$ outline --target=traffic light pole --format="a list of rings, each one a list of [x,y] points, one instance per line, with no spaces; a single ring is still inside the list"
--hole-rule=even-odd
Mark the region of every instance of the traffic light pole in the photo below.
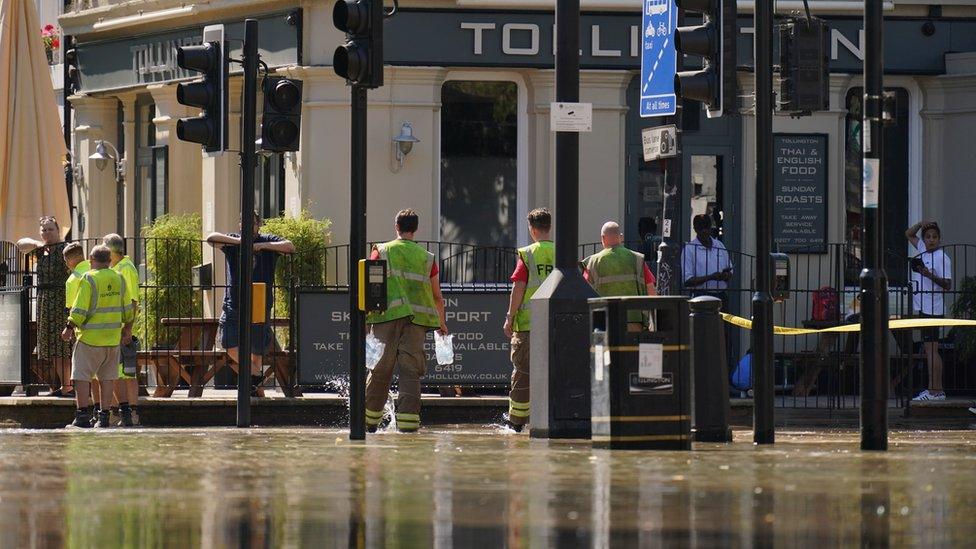
[[[250,402],[251,347],[252,275],[254,232],[254,196],[256,157],[255,147],[256,131],[256,109],[258,60],[258,20],[248,18],[245,22],[245,36],[243,52],[243,70],[244,84],[240,157],[242,182],[241,209],[241,238],[238,279],[239,324],[237,418],[237,427],[249,427],[251,423]]]
[[[664,181],[661,230],[662,240],[658,248],[658,271],[656,279],[656,290],[659,295],[681,295],[681,278],[680,257],[681,243],[678,239],[682,232],[680,219],[682,206],[683,174],[682,170],[683,166],[683,100],[676,96],[676,110],[673,120],[676,130],[676,147],[679,154],[672,158],[663,160],[665,174]],[[676,56],[676,72],[682,72],[684,63],[683,56],[679,52]],[[684,25],[684,12],[679,10],[678,19],[678,27]]]
[[[883,203],[883,128],[882,123],[883,101],[883,19],[881,2],[865,0],[864,24],[866,41],[864,65],[863,174],[864,250],[865,266],[860,275],[862,318],[862,340],[860,372],[861,399],[860,416],[862,450],[887,450],[888,350],[888,284],[884,267],[883,242],[883,210],[878,206]]]
[[[367,245],[366,232],[366,201],[367,105],[367,88],[359,85],[351,85],[351,159],[350,236],[348,270],[349,291],[350,331],[349,343],[350,351],[349,419],[350,423],[349,439],[354,440],[365,440],[365,379],[366,375],[365,360],[365,315],[359,308],[357,292],[359,285],[358,262],[364,258]]]
[[[773,0],[756,0],[754,10],[756,151],[756,213],[757,217],[756,230],[757,252],[756,290],[752,298],[753,325],[751,335],[752,360],[754,375],[754,442],[758,444],[772,444],[774,440],[774,396],[773,303],[771,294],[773,279],[771,256],[772,229],[773,163],[772,121],[773,115],[772,41],[773,31]]]

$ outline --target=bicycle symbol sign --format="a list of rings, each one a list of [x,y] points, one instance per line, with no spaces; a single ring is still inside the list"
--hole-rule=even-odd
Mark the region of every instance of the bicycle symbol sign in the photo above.
[[[642,14],[642,53],[640,103],[640,117],[673,116],[676,112],[676,98],[673,82],[676,70],[676,54],[674,44],[674,34],[677,23],[677,9],[673,0],[644,0],[644,8]]]

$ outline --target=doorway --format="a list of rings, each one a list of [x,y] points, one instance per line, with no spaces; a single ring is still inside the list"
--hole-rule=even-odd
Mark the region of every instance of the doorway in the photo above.
[[[681,215],[672,230],[683,243],[693,238],[691,220],[696,214],[708,214],[713,220],[713,236],[722,241],[730,251],[740,251],[742,222],[738,217],[741,180],[737,159],[740,155],[741,141],[741,120],[737,115],[708,119],[699,103],[687,101],[684,105],[682,148],[681,154],[683,179]],[[626,127],[625,234],[642,236],[650,228],[659,240],[662,231],[663,191],[665,174],[664,163],[659,161],[644,162],[642,154],[641,130],[671,122],[668,118],[639,118],[638,78],[634,77],[627,89],[629,110]]]

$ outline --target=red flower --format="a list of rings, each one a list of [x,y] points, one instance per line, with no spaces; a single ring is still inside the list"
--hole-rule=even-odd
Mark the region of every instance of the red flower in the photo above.
[[[54,48],[55,49],[60,47],[60,42],[58,38],[54,38],[51,43],[52,48]]]
[[[48,24],[43,27],[44,32],[45,31],[46,31],[50,32],[53,31],[55,27],[51,24]]]

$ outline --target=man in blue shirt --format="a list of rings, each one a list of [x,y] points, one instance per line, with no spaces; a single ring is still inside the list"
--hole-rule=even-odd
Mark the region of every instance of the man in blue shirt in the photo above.
[[[238,360],[239,334],[240,319],[239,314],[238,294],[240,283],[238,279],[241,241],[239,233],[211,233],[206,240],[224,253],[226,268],[226,277],[228,288],[224,296],[219,324],[221,345],[227,351],[235,371]],[[263,234],[259,232],[262,220],[255,211],[254,218],[254,233],[252,282],[263,282],[266,286],[266,318],[270,318],[272,300],[272,288],[276,263],[279,254],[292,254],[296,249],[290,241],[273,234]],[[263,379],[262,358],[271,342],[272,335],[269,322],[262,324],[252,324],[250,348],[251,358],[252,396],[264,396],[260,386]]]

